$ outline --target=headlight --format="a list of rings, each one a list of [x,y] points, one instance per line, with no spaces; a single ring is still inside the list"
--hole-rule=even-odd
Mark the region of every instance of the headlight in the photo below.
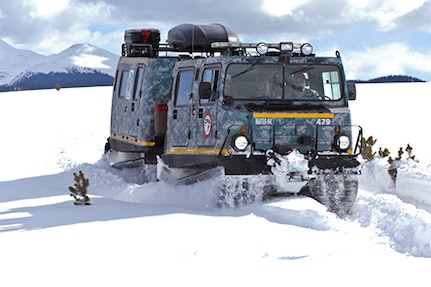
[[[256,50],[259,55],[265,55],[268,51],[269,48],[267,44],[263,42],[259,43],[256,47]]]
[[[301,52],[302,54],[307,56],[312,54],[313,50],[313,48],[311,44],[307,43],[306,43],[301,46]]]
[[[247,137],[243,135],[238,135],[233,138],[232,144],[235,150],[240,151],[245,151],[249,143]]]
[[[335,146],[338,152],[346,152],[350,146],[350,139],[347,135],[343,134],[338,134],[335,138]]]

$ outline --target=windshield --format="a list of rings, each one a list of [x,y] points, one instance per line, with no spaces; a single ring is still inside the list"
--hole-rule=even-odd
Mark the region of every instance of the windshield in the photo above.
[[[341,77],[337,66],[333,65],[294,65],[250,63],[234,63],[228,66],[225,82],[224,95],[240,100],[298,100],[335,101],[341,99],[342,95]]]

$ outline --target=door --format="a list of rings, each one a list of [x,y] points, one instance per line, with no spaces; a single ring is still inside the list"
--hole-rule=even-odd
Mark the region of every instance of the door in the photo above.
[[[135,74],[134,87],[133,91],[131,95],[131,101],[129,109],[129,119],[131,130],[131,132],[129,136],[135,138],[133,139],[138,139],[140,124],[141,120],[140,119],[141,115],[140,110],[142,91],[142,85],[145,68],[144,66],[139,65],[136,70]]]
[[[190,138],[190,118],[192,113],[191,109],[192,91],[194,70],[192,69],[179,70],[177,74],[175,82],[175,92],[174,96],[173,107],[168,110],[169,116],[169,136],[168,140],[172,146],[187,146]]]
[[[119,80],[114,91],[112,110],[111,127],[111,133],[122,137],[126,138],[130,136],[134,133],[131,127],[130,116],[130,112],[131,100],[133,91],[134,83],[134,68],[131,66],[122,66],[119,70],[117,76]]]

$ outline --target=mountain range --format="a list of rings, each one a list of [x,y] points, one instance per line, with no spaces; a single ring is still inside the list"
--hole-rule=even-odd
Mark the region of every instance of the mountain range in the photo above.
[[[418,78],[406,75],[389,75],[391,76],[387,76],[375,78],[368,80],[349,80],[349,82],[362,83],[385,83],[404,82],[425,82],[425,81]]]
[[[0,39],[0,92],[8,91],[27,90],[48,89],[56,87],[78,87],[101,86],[109,86],[113,84],[117,64],[119,56],[107,51],[87,43],[73,45],[67,49],[57,54],[49,55],[44,55],[33,52],[29,50],[18,49],[13,47]],[[423,82],[422,80],[410,76],[398,75],[392,75],[369,80],[349,80],[349,82],[364,83],[407,82]]]
[[[32,90],[53,88],[59,85],[63,87],[107,86],[112,85],[119,56],[102,49],[86,43],[82,44],[76,44],[57,54],[49,55],[43,55],[27,50],[18,49],[13,47],[0,39],[0,91]]]

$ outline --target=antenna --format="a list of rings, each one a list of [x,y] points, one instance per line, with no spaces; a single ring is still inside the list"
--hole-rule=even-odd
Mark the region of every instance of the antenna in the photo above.
[[[192,42],[191,51],[193,54],[194,50],[195,34],[195,26],[196,28],[195,23],[196,25],[195,20],[195,0],[193,0],[192,15],[192,23],[194,24],[192,30]]]

